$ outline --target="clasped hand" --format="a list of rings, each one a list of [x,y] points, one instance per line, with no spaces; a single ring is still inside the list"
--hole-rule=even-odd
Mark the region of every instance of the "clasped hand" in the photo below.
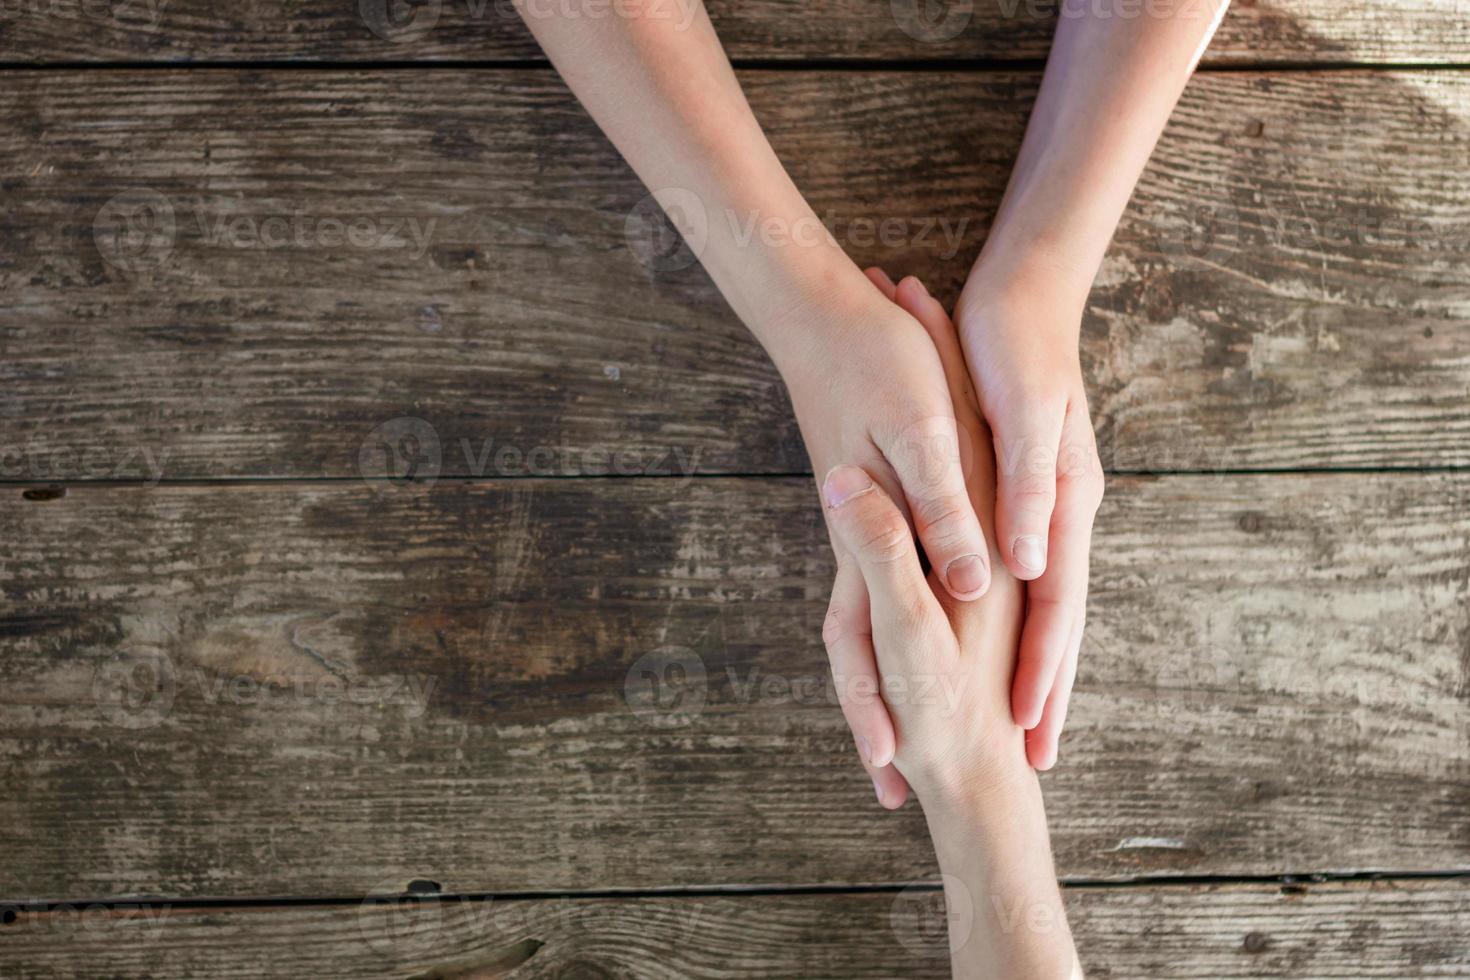
[[[1020,281],[1001,291],[988,288],[978,268],[960,301],[957,325],[915,277],[896,285],[880,270],[870,270],[860,295],[820,304],[822,324],[799,324],[841,354],[802,360],[818,368],[785,372],[813,465],[826,489],[859,472],[894,503],[906,545],[916,535],[947,610],[973,604],[962,621],[990,631],[986,646],[1015,652],[984,687],[1010,694],[988,707],[986,725],[1001,713],[1008,728],[1025,731],[1024,755],[1037,770],[1053,766],[1075,672],[1084,622],[1091,527],[1102,493],[1102,474],[1081,382],[1076,339],[1082,301]],[[860,548],[838,531],[830,498],[825,501],[838,566],[824,634],[845,717],[882,805],[895,809],[905,801],[914,769],[902,761],[907,739],[900,709],[883,698],[852,695],[881,688],[886,678],[872,640],[882,611],[871,598]],[[897,549],[897,540],[863,543]],[[974,720],[950,718],[946,723],[970,725]]]

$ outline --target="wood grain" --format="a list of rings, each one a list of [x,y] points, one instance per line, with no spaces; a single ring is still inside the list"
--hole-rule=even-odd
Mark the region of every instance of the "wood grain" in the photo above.
[[[18,164],[0,184],[6,206],[0,313],[0,479],[27,480],[357,476],[395,418],[428,422],[441,473],[480,476],[804,472],[808,466],[779,376],[697,266],[653,269],[637,206],[646,193],[549,73],[148,72],[14,75],[0,98],[0,151]],[[1470,465],[1470,121],[1470,76],[1398,73],[1217,74],[1195,80],[1149,168],[1101,272],[1084,326],[1084,365],[1106,465],[1120,471]],[[747,73],[751,98],[800,185],[858,260],[924,276],[943,297],[954,297],[1003,187],[1033,91],[1034,75]],[[173,224],[151,229],[140,221],[166,207]]]
[[[448,893],[689,886],[896,883],[934,874],[921,814],[878,810],[828,686],[819,635],[831,570],[812,487],[803,479],[525,480],[498,484],[78,488],[49,501],[12,496],[0,513],[0,784],[0,823],[8,829],[0,896],[361,896],[385,881],[434,880]],[[1319,475],[1115,478],[1096,538],[1089,631],[1060,769],[1044,779],[1060,874],[1070,877],[1470,868],[1470,475]]]
[[[16,0],[0,16],[0,60],[13,63],[116,61],[165,63],[273,60],[313,61],[528,60],[541,55],[509,0],[425,0],[390,16],[388,0],[297,0],[289,4],[255,0],[223,5],[194,0]],[[824,0],[818,8],[797,0],[708,0],[709,12],[733,58],[779,60],[866,59],[1037,59],[1045,57],[1061,5],[1055,0],[944,0]],[[1455,0],[1244,0],[1237,0],[1207,55],[1207,64],[1463,62],[1470,58],[1470,14]],[[686,24],[692,0],[656,0],[653,9],[676,24]],[[1163,0],[1114,0],[1118,17],[1169,8]],[[605,0],[575,0],[572,9],[590,18],[630,6]],[[528,0],[531,12],[557,9],[549,0]],[[1191,12],[1205,10],[1201,0],[1173,0]],[[1083,5],[1069,1],[1066,10],[1078,11]]]
[[[42,912],[19,910],[16,920],[0,928],[0,948],[9,976],[105,975],[110,977],[261,976],[467,978],[801,978],[949,977],[942,906],[936,891],[885,893],[623,899],[472,900],[446,896],[399,903],[384,899],[323,907],[172,909],[156,902],[110,912],[78,905]],[[1148,979],[1463,977],[1470,966],[1470,884],[1464,879],[1295,885],[1161,886],[1068,891],[1069,916],[1088,977]]]

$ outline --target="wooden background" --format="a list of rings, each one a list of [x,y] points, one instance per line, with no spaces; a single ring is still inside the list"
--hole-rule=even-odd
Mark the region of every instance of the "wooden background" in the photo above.
[[[503,0],[429,2],[392,21],[381,1],[25,0],[0,8],[0,267],[0,976],[883,977],[946,975],[934,864],[918,809],[878,810],[826,684],[819,630],[831,568],[806,459],[779,377],[694,264],[647,260],[641,187],[564,90]],[[1060,874],[1090,977],[1470,977],[1470,73],[1470,9],[1456,0],[1238,0],[1143,179],[1098,279],[1084,324],[1083,363],[1111,487],[1097,529],[1088,634],[1060,767],[1044,778]],[[1048,46],[1055,3],[710,0],[756,110],[800,185],[858,260],[921,276],[952,299],[998,202]],[[656,698],[643,667],[683,667],[678,701]],[[383,444],[410,449],[415,481],[386,481]],[[275,247],[240,232],[271,220],[304,232]],[[863,234],[886,219],[913,231],[894,249]],[[330,239],[331,220],[372,232],[356,243]]]

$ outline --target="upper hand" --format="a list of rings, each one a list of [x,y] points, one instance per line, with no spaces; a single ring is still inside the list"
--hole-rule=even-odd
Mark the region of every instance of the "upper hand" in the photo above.
[[[1103,477],[1080,371],[1078,337],[1086,290],[1045,275],[998,275],[977,265],[956,309],[956,324],[971,368],[981,410],[993,433],[999,477],[995,521],[999,551],[1014,576],[1027,581],[1027,609],[1012,692],[1012,712],[1017,723],[1027,730],[1027,755],[1038,770],[1053,766],[1076,670],[1086,610],[1091,529],[1103,492]]]

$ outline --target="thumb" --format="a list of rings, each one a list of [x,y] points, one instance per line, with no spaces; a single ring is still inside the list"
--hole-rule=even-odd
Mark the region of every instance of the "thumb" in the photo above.
[[[1030,408],[1016,415],[989,418],[994,435],[998,471],[996,513],[997,542],[1008,566],[1017,579],[1033,580],[1046,571],[1049,545],[1048,536],[1057,493],[1057,459],[1064,414],[1060,407],[1054,412],[1049,409]]]

